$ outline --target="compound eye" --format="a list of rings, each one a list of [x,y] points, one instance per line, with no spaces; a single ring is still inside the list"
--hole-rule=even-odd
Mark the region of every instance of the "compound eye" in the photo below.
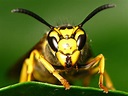
[[[86,35],[84,34],[81,35],[80,34],[77,40],[77,42],[78,50],[82,50],[82,49],[84,46],[86,42]]]
[[[48,37],[48,42],[51,48],[56,52],[58,51],[58,45],[57,41],[55,37]]]

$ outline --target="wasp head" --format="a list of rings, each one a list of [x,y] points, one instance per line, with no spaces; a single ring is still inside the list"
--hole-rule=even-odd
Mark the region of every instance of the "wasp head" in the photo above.
[[[48,38],[48,42],[51,48],[55,53],[55,54],[62,66],[66,67],[67,68],[71,67],[75,65],[79,58],[80,53],[84,46],[86,42],[86,35],[84,31],[84,30],[77,26],[63,26],[61,27],[55,28],[49,32],[48,36],[47,40]]]

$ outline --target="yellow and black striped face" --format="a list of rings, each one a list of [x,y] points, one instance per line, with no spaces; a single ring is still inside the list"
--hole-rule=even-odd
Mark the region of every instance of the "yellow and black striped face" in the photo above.
[[[62,66],[67,67],[67,68],[71,67],[75,65],[79,58],[80,53],[84,46],[86,42],[86,35],[83,29],[77,26],[61,26],[63,27],[54,28],[50,31],[47,38],[48,40],[48,42],[51,48],[55,53],[55,54],[57,57]]]

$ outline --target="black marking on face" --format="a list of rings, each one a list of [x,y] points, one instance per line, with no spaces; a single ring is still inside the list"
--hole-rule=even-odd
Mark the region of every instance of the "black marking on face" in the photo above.
[[[67,55],[66,60],[66,67],[69,68],[72,66],[71,56],[69,55]]]

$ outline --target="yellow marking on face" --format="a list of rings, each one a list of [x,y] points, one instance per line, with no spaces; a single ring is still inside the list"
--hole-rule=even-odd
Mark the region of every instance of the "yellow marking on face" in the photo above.
[[[60,52],[57,52],[56,55],[61,64],[61,65],[65,67],[66,65],[66,59],[68,57],[64,54]],[[80,51],[76,50],[78,51],[76,51],[71,55],[69,56],[71,56],[71,60],[72,64],[71,63],[72,66],[75,65],[79,57],[80,53]]]
[[[65,54],[72,54],[74,50],[77,50],[77,45],[75,40],[71,38],[72,39],[63,39],[59,41],[58,46],[58,50],[64,53]]]
[[[57,32],[56,31],[52,31],[49,36],[51,37],[55,37],[57,41],[58,42],[60,38],[59,37]]]
[[[77,50],[77,51],[74,52],[71,56],[72,66],[76,63],[79,58],[80,53],[81,52]]]
[[[65,36],[71,37],[71,36],[73,33],[73,29],[67,29],[67,28],[64,30],[60,30],[60,32],[65,39],[67,37]]]
[[[80,35],[84,34],[84,32],[80,29],[78,29],[75,36],[75,40],[77,40]]]
[[[54,32],[55,31],[60,34],[60,33],[59,29],[61,28],[54,28]]]
[[[72,29],[64,28],[66,29],[54,28],[54,31],[58,33],[58,34],[63,36],[64,38],[68,35],[70,38],[71,36],[71,35],[75,33],[75,32],[79,27],[78,26],[74,26]],[[52,33],[51,31],[50,35]]]
[[[66,55],[63,54],[59,52],[57,52],[56,55],[58,59],[62,66],[66,66],[65,61],[66,63]]]
[[[65,38],[67,38],[68,35],[69,39],[75,32],[78,28],[79,27],[72,27],[74,28],[70,29],[67,28],[63,30],[60,29],[60,34]]]

